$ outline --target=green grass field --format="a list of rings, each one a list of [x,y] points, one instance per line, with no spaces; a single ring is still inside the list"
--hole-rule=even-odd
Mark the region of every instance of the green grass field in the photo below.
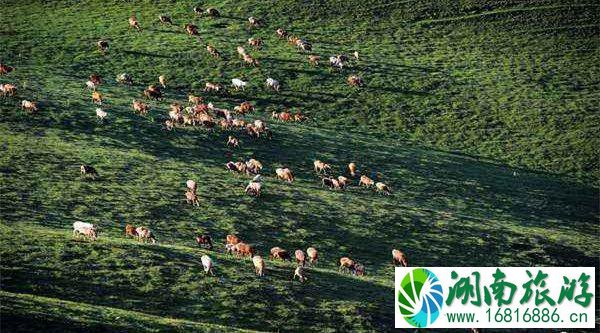
[[[393,286],[392,247],[406,251],[412,266],[596,266],[599,254],[598,168],[599,6],[590,1],[384,1],[370,7],[363,1],[228,1],[204,3],[219,8],[222,18],[195,17],[191,1],[93,1],[6,1],[0,19],[0,62],[17,67],[14,72],[0,78],[0,83],[13,83],[19,88],[16,98],[0,98],[0,306],[2,331],[156,331],[389,331],[393,329]],[[264,195],[258,200],[242,195],[249,178],[225,171],[227,132],[184,127],[167,132],[161,127],[171,101],[185,102],[190,90],[219,106],[231,108],[246,99],[258,107],[247,119],[267,119],[274,133],[273,141],[253,140],[240,133],[241,144],[232,159],[256,157],[265,165]],[[309,270],[306,284],[291,281],[295,265],[267,260],[267,276],[255,278],[251,261],[224,255],[222,244],[227,233],[238,233],[265,256],[273,245],[292,250],[314,246],[321,252],[321,264]],[[315,158],[331,163],[337,176],[353,160],[364,173],[378,172],[395,193],[389,197],[355,186],[341,192],[322,188],[311,164]],[[169,79],[164,102],[152,102],[148,117],[134,115],[130,102],[163,73]],[[274,31],[279,26],[310,41],[324,63],[318,67],[308,66],[307,55],[276,38]],[[85,82],[91,73],[98,73],[107,81],[98,89],[105,97],[106,121],[98,122]],[[244,66],[234,50],[251,36],[264,38],[264,49],[250,52],[262,62],[258,68]],[[233,77],[245,78],[251,86],[244,92],[209,95],[201,93],[205,81],[228,84]],[[159,245],[145,245],[123,238],[124,224],[147,225],[157,234]],[[96,243],[73,240],[70,227],[75,219],[95,223],[102,229]],[[358,49],[362,58],[339,74],[326,66],[328,56]],[[283,124],[270,120],[270,111],[283,111],[284,107],[300,110],[312,119],[303,123]],[[367,266],[365,278],[337,272],[337,260],[346,254]],[[185,180],[199,181],[200,208],[185,204]],[[218,244],[214,252],[197,248],[193,236],[200,231],[210,233]],[[298,177],[292,185],[275,179],[274,169],[288,165]],[[215,260],[217,277],[206,277],[199,259],[206,252]],[[32,116],[19,108],[20,99],[40,100],[40,112]],[[101,177],[94,181],[79,177],[80,164],[94,165]],[[199,26],[201,41],[186,35],[181,27],[190,21]],[[365,88],[349,88],[345,78],[354,73],[364,77]],[[116,75],[130,72],[136,83],[131,87],[115,84]],[[263,87],[267,76],[282,81],[279,95]],[[144,31],[128,31],[127,18],[135,11]],[[246,22],[249,15],[266,19],[265,28],[250,29]],[[205,44],[211,43],[225,56],[220,61],[207,55]],[[160,26],[155,18],[162,13],[172,16],[176,26]],[[94,45],[99,38],[110,41],[110,51],[103,56]]]

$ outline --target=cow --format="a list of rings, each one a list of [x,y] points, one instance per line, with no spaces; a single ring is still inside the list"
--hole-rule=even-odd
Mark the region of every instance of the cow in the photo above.
[[[109,43],[105,40],[100,40],[97,42],[97,46],[100,52],[104,54],[108,51],[109,45]]]
[[[372,179],[365,175],[361,175],[359,182],[359,186],[364,186],[368,188],[374,185],[374,181]]]
[[[136,229],[137,236],[139,241],[146,243],[148,241],[150,241],[153,245],[157,242],[155,237],[151,230],[148,228],[143,226],[141,226],[137,228]]]
[[[2,75],[6,75],[12,72],[15,68],[11,66],[10,66],[0,63],[0,76]]]
[[[239,56],[243,58],[247,54],[243,46],[238,46],[236,49],[237,52]]]
[[[246,164],[248,171],[253,174],[258,174],[263,168],[263,166],[261,162],[253,158],[247,161]]]
[[[141,115],[145,115],[148,113],[149,107],[149,106],[141,101],[137,100],[133,100],[132,104],[134,111],[140,114]]]
[[[150,99],[161,100],[162,98],[162,93],[159,87],[158,87],[154,85],[150,85],[148,88],[143,91],[143,95],[147,98]]]
[[[229,147],[235,148],[239,146],[239,140],[236,138],[230,135],[228,138],[227,145]]]
[[[96,225],[79,221],[77,221],[73,223],[73,235],[74,237],[78,237],[79,235],[83,235],[83,236],[88,238],[93,241],[97,239],[97,229],[98,229]]]
[[[93,91],[92,94],[92,99],[93,103],[100,105],[102,105],[102,95],[97,91]]]
[[[264,24],[262,19],[257,18],[253,17],[249,17],[248,20],[250,26],[253,27],[259,27],[263,25]]]
[[[263,44],[263,43],[262,39],[258,38],[249,38],[248,40],[248,44],[258,50],[260,49]]]
[[[206,48],[209,54],[215,58],[220,58],[220,54],[217,49],[213,46],[209,44],[208,44]]]
[[[244,54],[243,57],[244,62],[249,65],[256,66],[260,65],[259,64],[259,61],[251,56],[247,54]]]
[[[253,247],[243,242],[240,242],[236,244],[235,243],[234,250],[237,256],[247,257],[253,257],[255,253],[255,251]]]
[[[12,84],[7,83],[5,84],[0,84],[0,92],[2,95],[3,96],[14,96],[16,92],[16,86]]]
[[[241,242],[241,239],[236,235],[232,234],[228,234],[226,237],[226,244],[230,244],[234,245]]]
[[[96,85],[100,85],[102,83],[102,79],[100,75],[96,74],[91,74],[89,77],[89,81],[90,81]]]
[[[285,250],[280,247],[273,247],[270,251],[269,259],[278,259],[284,261],[291,261],[290,254]]]
[[[353,54],[353,55],[355,59],[355,60],[359,61],[360,59],[359,60],[359,55],[358,51],[354,51]]]
[[[341,187],[338,180],[334,178],[333,178],[326,177],[322,179],[322,186],[326,186],[332,189],[340,189]]]
[[[307,265],[306,264],[306,256],[304,252],[302,250],[298,249],[295,252],[295,257],[298,265],[303,266]]]
[[[279,92],[280,86],[280,85],[279,81],[269,77],[269,78],[266,79],[266,86],[272,89],[277,92]]]
[[[316,264],[318,259],[318,251],[313,247],[309,247],[306,252],[309,258],[309,263],[312,265]]]
[[[240,114],[242,114],[242,115],[255,110],[254,106],[249,102],[248,101],[244,101],[246,102],[242,102],[239,106],[237,106],[233,109]]]
[[[262,186],[260,182],[257,182],[251,181],[247,186],[245,189],[245,193],[251,196],[258,197],[260,197],[261,193],[261,190]]]
[[[293,280],[294,279],[297,277],[301,283],[305,282],[307,280],[303,266],[297,266],[294,272]]]
[[[195,238],[197,245],[201,247],[205,247],[209,250],[212,250],[213,246],[212,239],[209,235],[205,234],[201,234],[203,235],[199,235]]]
[[[161,24],[165,24],[172,25],[173,23],[170,17],[169,17],[165,15],[159,15],[158,17],[159,21]]]
[[[101,122],[107,117],[108,113],[100,108],[96,108],[95,110],[96,116]]]
[[[125,237],[130,237],[137,238],[138,236],[136,229],[133,225],[129,224],[127,224],[125,228]]]
[[[232,126],[240,128],[242,128],[246,127],[246,122],[242,119],[233,119],[232,122]]]
[[[375,185],[377,192],[381,193],[385,195],[389,195],[392,193],[390,188],[385,184],[381,182],[376,182]]]
[[[131,75],[126,73],[122,73],[118,75],[116,79],[117,83],[131,85],[133,84],[133,79]]]
[[[187,190],[185,194],[186,198],[186,203],[193,205],[198,206],[200,205],[198,197],[196,193],[192,191],[188,190]]]
[[[196,193],[197,189],[197,184],[193,179],[192,181],[191,179],[186,181],[186,185],[187,189],[188,189],[193,192]]]
[[[320,59],[320,56],[316,55],[310,55],[308,56],[309,62],[312,66],[318,66],[318,63]]]
[[[392,253],[392,264],[395,266],[399,266],[408,267],[408,261],[406,255],[401,251],[393,248]]]
[[[355,87],[359,87],[363,86],[363,82],[362,78],[356,75],[350,75],[347,80],[347,83],[351,86]]]
[[[200,96],[196,96],[192,94],[188,94],[188,103],[193,105],[197,105],[202,103],[203,102],[203,98]]]
[[[344,63],[343,57],[337,56],[332,56],[329,58],[329,62],[332,67],[337,68],[341,70],[345,65],[345,61]]]
[[[198,33],[198,28],[196,25],[188,23],[184,26],[187,33],[191,36],[196,36],[200,33]]]
[[[206,14],[211,17],[216,18],[220,17],[220,13],[217,9],[213,8],[209,8],[206,10]]]
[[[283,122],[286,122],[291,121],[293,116],[292,115],[288,110],[278,113],[274,111],[273,111],[271,116],[273,119],[277,119]]]
[[[299,122],[304,121],[308,119],[305,115],[302,115],[298,110],[298,113],[297,111],[295,115],[294,113],[294,121]]]
[[[205,85],[204,92],[218,92],[223,89],[222,85],[218,84],[210,83],[211,82],[206,82]]]
[[[353,162],[352,162],[348,164],[348,168],[349,174],[353,177],[357,176],[356,175],[357,165]]]
[[[246,85],[247,87],[247,82],[243,81],[240,79],[235,78],[231,80],[232,84],[236,91],[240,89],[245,90]]]
[[[158,80],[160,84],[163,88],[166,88],[166,79],[165,75],[160,75],[158,79]]]
[[[215,275],[214,270],[214,264],[211,258],[207,255],[202,255],[201,260],[205,273],[213,276]]]
[[[80,166],[80,172],[82,176],[86,176],[91,178],[94,179],[99,176],[99,175],[95,168],[89,165],[85,165],[85,164]]]
[[[201,7],[197,6],[194,6],[192,9],[195,14],[198,15],[202,15],[204,11]]]
[[[277,36],[281,39],[286,38],[288,36],[288,32],[282,28],[278,28],[276,31]]]
[[[137,19],[135,15],[136,14],[132,14],[129,19],[128,21],[129,23],[129,29],[134,28],[138,30],[139,31],[141,31],[141,28]]]
[[[338,183],[340,187],[340,188],[344,189],[349,185],[350,181],[347,177],[343,176],[338,176],[337,181],[338,179]]]
[[[313,163],[315,172],[320,173],[326,173],[327,171],[331,171],[331,167],[330,165],[319,160],[315,160]]]
[[[351,272],[354,275],[360,276],[364,275],[364,266],[347,257],[344,257],[340,258],[340,265],[338,271],[342,270],[347,272]]]
[[[312,51],[312,46],[310,43],[303,39],[298,39],[295,41],[295,45],[300,49],[304,51]]]
[[[264,276],[265,270],[265,263],[261,256],[260,256],[257,255],[252,258],[253,264],[255,268],[255,274],[259,276],[260,277]]]
[[[291,183],[294,181],[294,176],[290,169],[288,168],[277,168],[276,170],[276,174],[277,178],[288,182]]]

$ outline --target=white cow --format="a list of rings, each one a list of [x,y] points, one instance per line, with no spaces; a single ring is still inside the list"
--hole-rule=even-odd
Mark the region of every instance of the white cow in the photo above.
[[[243,81],[240,79],[235,78],[231,80],[233,87],[237,90],[239,90],[240,88],[244,91],[247,84],[247,82]]]
[[[267,86],[273,89],[279,93],[280,85],[279,81],[272,78],[267,78],[266,83]]]
[[[204,269],[206,273],[214,276],[214,264],[211,258],[207,255],[203,255],[201,258],[201,261]]]
[[[96,108],[95,113],[96,111],[96,115],[99,120],[103,121],[106,116],[108,115],[106,111],[105,111],[100,108]]]
[[[84,235],[84,237],[88,237],[92,240],[95,240],[97,237],[97,226],[93,224],[79,221],[77,221],[73,223],[73,236]]]

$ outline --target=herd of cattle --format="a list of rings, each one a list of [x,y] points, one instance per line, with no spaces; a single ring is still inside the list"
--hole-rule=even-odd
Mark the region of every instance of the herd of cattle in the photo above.
[[[265,138],[270,140],[273,134],[266,122],[259,119],[248,121],[233,116],[238,115],[244,116],[254,111],[254,106],[248,100],[231,110],[216,107],[211,103],[204,103],[204,98],[193,94],[188,94],[188,106],[184,107],[184,103],[175,102],[169,105],[168,119],[164,121],[164,128],[169,131],[177,127],[194,126],[198,125],[211,130],[218,126],[223,130],[242,129],[253,139]],[[345,175],[333,176],[331,165],[316,159],[313,163],[315,173],[321,177],[322,186],[335,190],[348,188],[353,179],[358,179],[358,186],[373,187],[382,194],[391,195],[391,190],[385,183],[376,181],[364,174],[360,175],[354,162],[349,163]],[[245,188],[245,193],[251,196],[260,197],[262,189],[262,176],[263,164],[254,158],[247,161],[230,161],[225,164],[226,170],[254,177]],[[263,277],[266,268],[264,259],[258,254],[254,247],[243,241],[237,235],[227,235],[225,243],[225,252],[240,257],[250,257],[254,265],[256,274]],[[319,257],[318,251],[313,247],[308,247],[306,252],[300,249],[293,251],[297,264],[293,275],[302,282],[306,280],[305,268],[309,265],[315,265]],[[95,110],[97,118],[102,122],[109,114],[101,107],[104,100],[99,88],[104,81],[99,74],[91,74],[85,85],[91,92],[92,102],[98,105]],[[148,100],[163,101],[163,90],[169,85],[166,76],[160,74],[157,84],[152,84],[141,93]],[[128,224],[125,229],[125,237],[133,237],[139,241],[156,243],[155,235],[150,229],[144,226],[135,227]],[[73,237],[82,236],[91,240],[96,240],[98,236],[98,225],[78,221],[73,224]],[[304,39],[291,35],[280,27],[275,32],[280,39],[287,39],[290,44],[305,52],[313,52],[312,44]],[[342,257],[339,261],[339,269],[357,275],[364,275],[365,269],[363,265],[348,257]],[[199,206],[200,202],[197,192],[197,183],[193,180],[187,180],[186,185],[185,199],[188,204]],[[293,114],[287,110],[280,112],[272,112],[272,119],[285,122],[307,120],[306,116],[299,112]],[[291,261],[291,253],[280,247],[274,247],[270,250],[269,259]],[[293,171],[287,166],[275,170],[275,178],[291,183],[295,180]],[[237,52],[244,63],[254,66],[259,66],[260,62],[248,53],[243,46],[237,46]],[[132,106],[134,112],[143,116],[149,113],[150,105],[141,99],[133,99]],[[329,58],[330,65],[337,69],[344,69],[350,58],[345,55],[336,55]],[[407,258],[402,251],[396,249],[392,250],[392,261],[394,265],[408,266]],[[196,237],[196,243],[200,246],[212,249],[214,244],[209,234],[203,234]],[[195,6],[192,11],[198,15],[206,15],[210,17],[220,17],[219,11],[214,8],[203,9]],[[201,261],[206,273],[214,275],[214,261],[207,255],[202,255]],[[219,93],[225,89],[222,84],[205,82],[204,93]],[[81,165],[80,169],[82,176],[94,178],[99,176],[96,169],[89,165]],[[14,84],[0,84],[0,93],[4,96],[14,96],[17,88]],[[115,78],[118,84],[133,85],[134,79],[129,73],[121,73]],[[278,93],[281,88],[280,82],[274,78],[268,77],[265,82],[266,87]],[[30,112],[38,111],[38,105],[36,101],[22,100],[21,108]],[[231,83],[234,90],[245,90],[249,83],[239,78],[232,78]],[[348,85],[358,87],[363,86],[363,79],[356,75],[350,75],[347,80]],[[183,28],[191,36],[199,36],[198,27],[188,22]],[[260,38],[250,38],[247,43],[256,50],[260,50],[264,44]],[[107,54],[109,49],[109,41],[101,40],[96,43],[101,54]],[[227,147],[234,149],[240,145],[239,139],[233,135],[228,135]],[[265,25],[261,19],[250,17],[247,21],[252,28],[259,28]],[[134,14],[128,20],[130,29],[143,30]],[[221,54],[214,45],[208,44],[205,49],[212,57],[219,58]],[[15,68],[0,63],[0,75],[10,74]],[[307,59],[311,65],[318,66],[320,59],[318,55],[310,54]],[[159,15],[160,24],[173,25],[172,19],[165,15]],[[358,61],[360,55],[355,51],[352,56]]]

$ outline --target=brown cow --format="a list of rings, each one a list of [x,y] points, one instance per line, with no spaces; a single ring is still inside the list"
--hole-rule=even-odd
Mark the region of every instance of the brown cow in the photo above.
[[[204,91],[207,92],[218,92],[223,89],[223,86],[219,84],[216,84],[208,82],[204,84],[206,85],[205,86]]]
[[[320,59],[320,56],[316,55],[310,55],[308,56],[309,62],[310,64],[314,66],[318,66],[318,63]]]
[[[130,237],[137,238],[138,236],[136,230],[136,229],[133,225],[129,224],[127,224],[125,228],[125,236],[127,237],[132,236]]]
[[[333,178],[326,177],[322,179],[322,186],[326,186],[332,189],[340,189],[341,187],[338,180],[334,178]]]
[[[132,14],[129,19],[128,21],[129,23],[129,29],[134,28],[138,30],[139,31],[141,31],[141,26],[140,28],[139,22],[138,22],[136,17],[135,14]]]
[[[381,182],[377,182],[375,185],[377,192],[379,192],[385,195],[389,195],[392,193],[390,188],[385,184]]]
[[[96,86],[101,84],[102,82],[101,76],[97,74],[91,74],[89,77],[89,81],[90,81],[96,85]]]
[[[401,251],[393,248],[392,253],[392,263],[395,267],[399,265],[404,267],[408,267],[408,261],[406,255]]]
[[[254,107],[250,102],[246,101],[234,108],[235,111],[241,114],[245,114],[249,112],[254,111]]]
[[[316,264],[316,263],[318,259],[318,251],[313,247],[309,247],[306,252],[309,258],[309,262],[311,265]]]
[[[288,32],[282,28],[278,28],[276,31],[277,36],[281,39],[286,37],[288,36]]]
[[[154,85],[150,85],[148,88],[143,91],[143,94],[146,98],[151,99],[161,100],[162,98],[162,93],[160,90],[160,88]]]
[[[198,35],[198,28],[196,25],[190,24],[189,23],[185,25],[185,29],[188,34],[192,36],[194,36]]]
[[[291,183],[294,181],[294,176],[290,169],[288,168],[277,168],[276,170],[276,174],[277,178],[288,182]]]
[[[228,147],[232,147],[235,148],[239,146],[239,140],[236,138],[232,136],[229,136],[228,138],[227,145]]]
[[[263,20],[258,18],[253,17],[249,17],[248,20],[250,26],[253,27],[259,27],[263,25]]]
[[[274,111],[273,111],[271,116],[272,116],[273,119],[277,119],[284,122],[287,122],[292,120],[292,115],[289,111],[285,111],[278,113]]]
[[[365,175],[361,175],[359,182],[359,186],[362,186],[360,185],[367,187],[367,188],[372,186],[374,185],[374,181],[372,179]]]
[[[237,256],[239,256],[246,257],[246,256],[250,257],[254,256],[255,252],[254,248],[246,243],[240,242],[236,244],[235,243],[234,252],[235,250]]]
[[[296,278],[296,275],[301,283],[302,283],[307,280],[303,266],[297,266],[294,272],[293,280],[294,279]]]
[[[12,84],[6,83],[8,84],[0,84],[0,92],[2,95],[3,96],[14,96],[16,92],[16,86]]]
[[[102,95],[97,91],[93,91],[92,94],[92,101],[96,104],[102,105]]]
[[[38,110],[37,102],[22,100],[21,105],[21,109],[23,109],[30,112],[37,112]]]
[[[359,87],[363,86],[363,82],[362,78],[356,75],[352,75],[348,77],[347,81],[350,86]]]
[[[338,176],[337,181],[338,179],[338,183],[340,187],[340,188],[344,189],[348,186],[350,182],[348,178],[344,176]]]
[[[244,62],[247,64],[254,66],[259,66],[259,61],[251,56],[247,54],[244,54],[243,57]]]
[[[199,96],[191,95],[193,94],[188,94],[188,103],[189,103],[193,105],[197,105],[202,103],[203,102],[203,98]]]
[[[226,237],[226,244],[230,244],[234,245],[240,243],[241,241],[241,240],[237,235],[229,234]]]
[[[138,236],[138,241],[147,242],[147,241],[151,241],[152,245],[156,243],[156,239],[154,235],[150,229],[146,227],[142,226],[135,229]]]
[[[355,275],[361,276],[364,275],[364,266],[347,257],[343,257],[341,258],[340,259],[340,265],[338,271],[343,270],[347,272],[351,272],[354,276]]]
[[[190,204],[198,206],[200,205],[198,197],[194,191],[188,190],[187,190],[185,194],[187,203]]]
[[[315,160],[313,163],[315,172],[320,173],[324,173],[327,171],[331,171],[331,167],[330,165],[319,160]]]
[[[283,261],[287,260],[291,262],[290,254],[285,250],[280,247],[273,247],[270,251],[269,259],[279,259]]]
[[[245,189],[245,193],[251,196],[258,197],[260,197],[261,193],[262,186],[260,182],[257,182],[251,181],[247,186]]]
[[[4,64],[0,63],[0,75],[4,75],[8,74],[13,71],[14,71],[15,68]]]
[[[148,105],[138,100],[133,100],[133,110],[141,115],[145,115],[148,113],[149,107]]]
[[[220,54],[217,49],[213,46],[209,44],[208,44],[206,48],[209,54],[214,57],[216,58],[220,58]]]
[[[262,39],[258,38],[249,38],[248,40],[248,44],[256,49],[260,49],[263,43]]]
[[[209,235],[205,234],[201,234],[203,235],[198,235],[196,238],[196,243],[201,247],[205,247],[209,250],[212,250],[213,246],[212,239]]]

